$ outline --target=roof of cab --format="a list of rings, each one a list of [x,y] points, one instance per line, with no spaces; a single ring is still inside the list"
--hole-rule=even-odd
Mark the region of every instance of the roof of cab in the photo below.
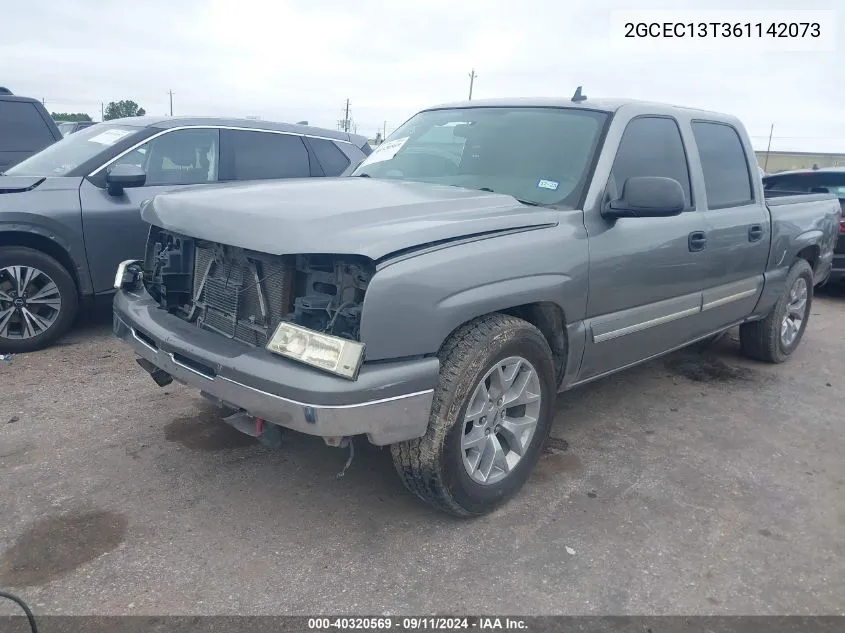
[[[626,106],[634,106],[651,110],[656,114],[684,113],[685,117],[698,115],[726,120],[734,120],[733,116],[721,113],[671,104],[632,99],[612,98],[585,99],[575,103],[570,98],[556,97],[535,97],[533,98],[507,98],[472,100],[467,100],[440,104],[424,109],[429,110],[477,107],[549,107],[582,109],[612,113]]]
[[[186,126],[214,126],[276,131],[302,134],[350,142],[359,146],[367,142],[366,137],[337,130],[301,125],[255,119],[228,118],[214,117],[171,117],[142,116],[108,120],[105,123],[127,125],[141,127],[155,127],[165,129]]]

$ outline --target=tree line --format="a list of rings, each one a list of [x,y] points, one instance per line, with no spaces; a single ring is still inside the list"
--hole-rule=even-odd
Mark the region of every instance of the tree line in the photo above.
[[[109,101],[103,112],[103,121],[128,117],[143,116],[146,114],[145,110],[132,100]],[[77,122],[82,121],[93,121],[92,117],[86,113],[60,113],[52,112],[51,115],[54,120],[59,121]]]

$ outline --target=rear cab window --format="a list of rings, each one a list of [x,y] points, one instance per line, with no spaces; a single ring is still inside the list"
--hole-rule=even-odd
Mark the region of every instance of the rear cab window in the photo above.
[[[702,167],[708,206],[711,210],[753,204],[754,196],[749,163],[739,135],[735,128],[725,123],[706,121],[694,121],[691,125]]]

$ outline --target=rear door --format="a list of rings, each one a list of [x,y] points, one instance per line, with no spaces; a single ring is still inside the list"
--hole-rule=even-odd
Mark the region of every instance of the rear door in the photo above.
[[[51,144],[57,140],[35,103],[28,100],[22,100],[0,97],[0,172],[6,170]]]
[[[86,248],[95,293],[111,290],[117,265],[124,259],[143,259],[149,226],[141,219],[140,210],[141,203],[159,193],[181,188],[217,182],[219,167],[219,129],[202,127],[170,130],[123,154],[109,163],[106,169],[83,181],[80,192]],[[105,187],[105,171],[118,164],[132,164],[143,168],[148,176],[144,187],[125,189],[121,195],[111,195]]]
[[[221,158],[220,181],[235,181],[298,178],[311,177],[312,169],[319,170],[301,137],[297,135],[256,130],[237,130],[223,129],[220,136],[221,150]]]
[[[712,330],[730,324],[743,318],[752,312],[761,291],[770,248],[771,234],[769,213],[764,204],[758,197],[761,193],[754,183],[759,174],[751,168],[752,149],[745,147],[737,130],[727,123],[695,119],[691,125],[704,182],[704,199],[700,208],[706,221],[706,248],[704,254],[707,270],[707,285],[703,292],[702,319]]]

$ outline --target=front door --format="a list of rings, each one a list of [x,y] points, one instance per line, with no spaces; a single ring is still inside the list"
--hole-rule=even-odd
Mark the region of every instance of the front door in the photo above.
[[[587,342],[578,379],[585,380],[628,365],[683,344],[690,336],[690,319],[700,311],[704,252],[697,238],[706,228],[702,215],[695,210],[685,149],[677,121],[670,117],[644,116],[632,119],[625,128],[611,172],[607,197],[613,199],[619,196],[627,178],[639,176],[671,177],[681,183],[687,198],[687,210],[676,216],[660,218],[625,218],[609,221],[600,216],[597,209],[585,213],[590,255],[587,315]]]
[[[197,128],[168,131],[109,163],[107,170],[117,164],[134,164],[142,167],[148,175],[144,187],[127,188],[119,195],[110,195],[105,186],[104,172],[83,181],[80,191],[85,242],[94,290],[99,293],[110,290],[113,286],[115,272],[119,263],[127,259],[143,259],[149,227],[140,217],[140,203],[159,193],[188,186],[211,183],[218,181],[219,155],[219,131],[215,128]]]

